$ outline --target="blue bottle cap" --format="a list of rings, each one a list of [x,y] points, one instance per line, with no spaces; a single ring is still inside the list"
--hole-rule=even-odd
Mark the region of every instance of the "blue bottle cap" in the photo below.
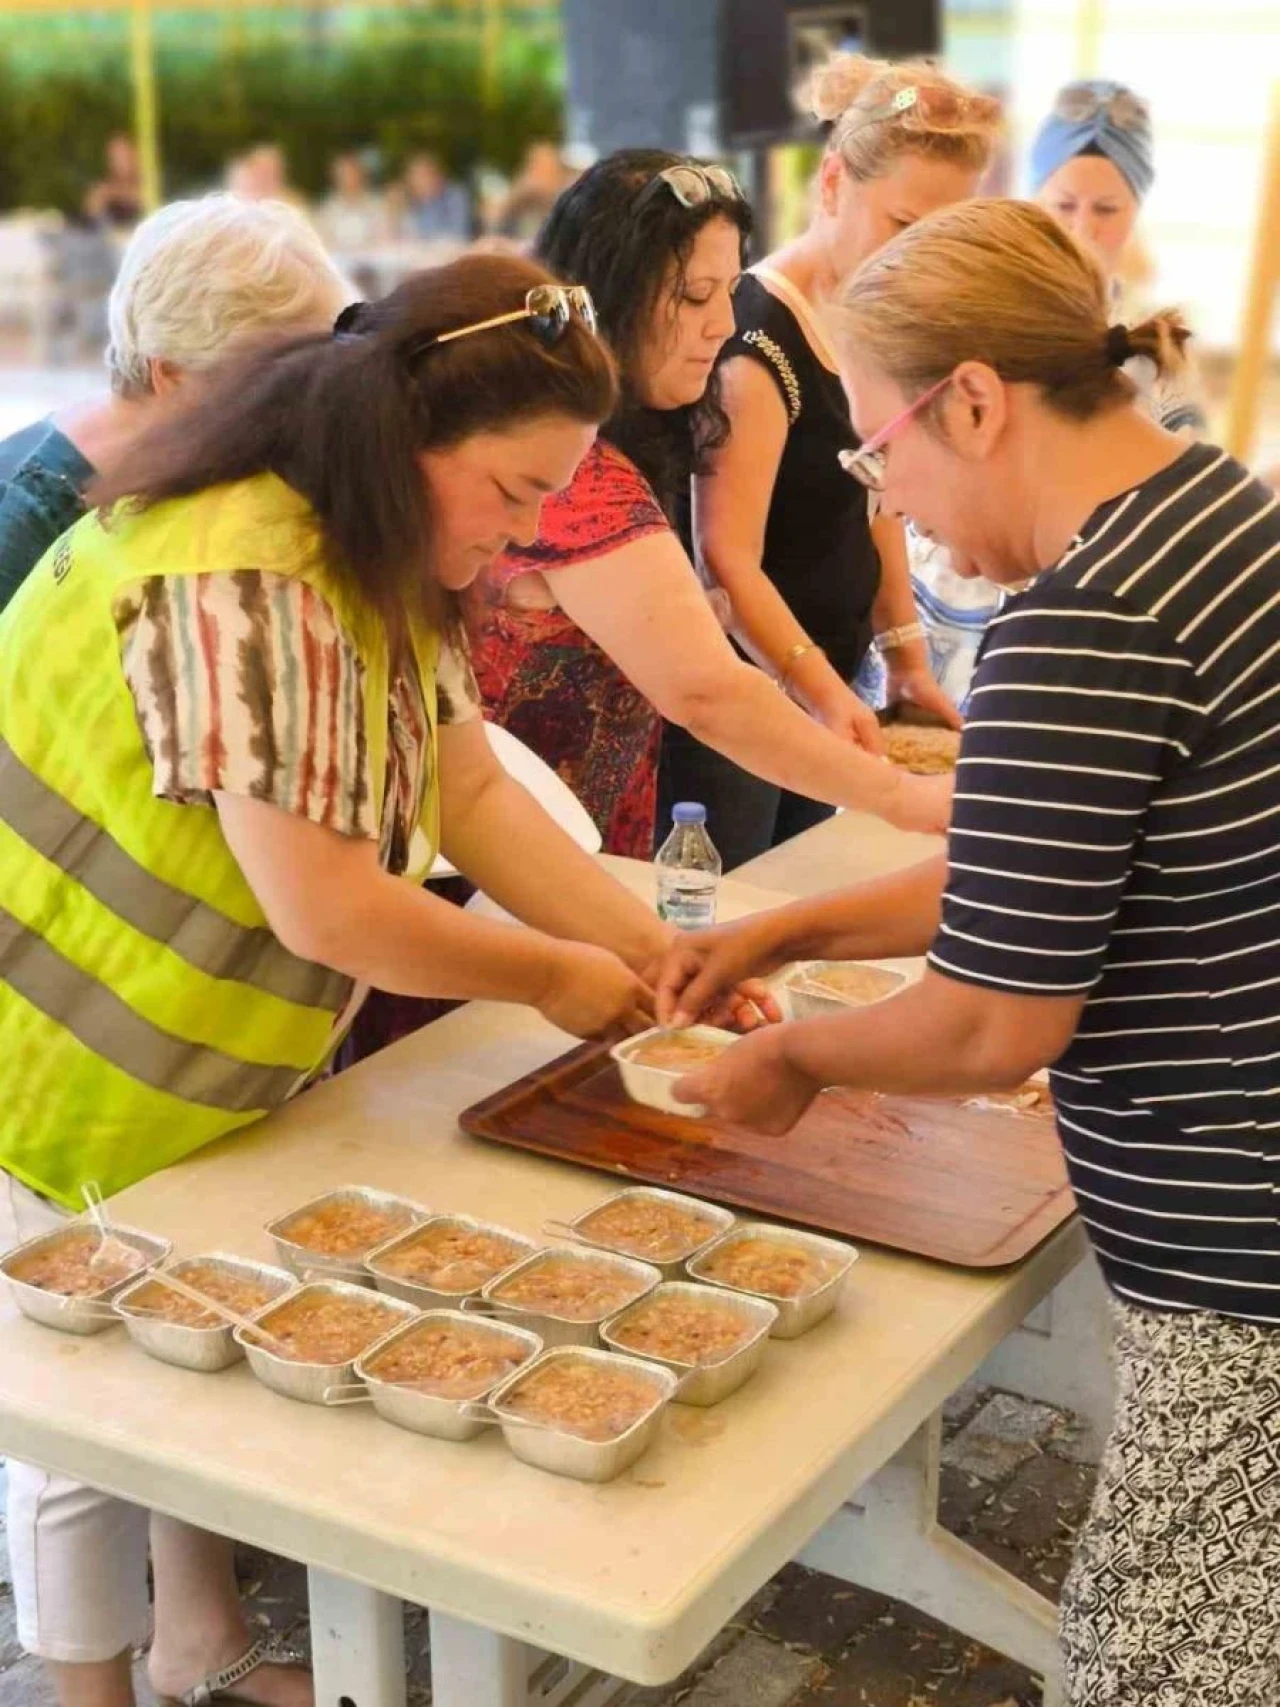
[[[691,802],[684,802],[673,805],[673,822],[677,825],[705,825],[707,816],[705,806],[699,803]]]

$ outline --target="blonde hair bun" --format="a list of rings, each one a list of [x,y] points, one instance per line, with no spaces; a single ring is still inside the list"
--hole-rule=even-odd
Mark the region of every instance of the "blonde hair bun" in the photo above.
[[[816,66],[802,84],[798,97],[801,107],[823,124],[834,124],[841,116],[888,67],[887,62],[851,52],[837,52],[830,55],[825,62]]]

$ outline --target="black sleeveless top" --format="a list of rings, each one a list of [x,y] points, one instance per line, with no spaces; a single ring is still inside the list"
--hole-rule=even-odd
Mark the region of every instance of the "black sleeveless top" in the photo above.
[[[724,346],[722,361],[745,355],[761,363],[774,379],[788,416],[788,432],[775,482],[767,521],[762,567],[810,637],[825,649],[832,664],[847,681],[854,677],[871,639],[871,606],[879,587],[879,560],[870,534],[866,491],[838,465],[838,451],[858,445],[842,383],[818,358],[791,308],[749,272],[742,277],[735,296],[736,335]]]

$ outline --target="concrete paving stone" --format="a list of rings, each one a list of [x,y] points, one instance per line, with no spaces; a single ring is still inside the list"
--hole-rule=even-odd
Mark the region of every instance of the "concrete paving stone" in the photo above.
[[[1045,1442],[1045,1451],[1070,1463],[1097,1467],[1099,1455],[1091,1430],[1068,1412],[1064,1420],[1064,1425]]]
[[[11,1593],[6,1589],[0,1593],[0,1672],[22,1659],[23,1652],[16,1638],[16,1610]]]
[[[822,1573],[791,1564],[775,1580],[779,1591],[768,1611],[755,1619],[754,1628],[769,1639],[828,1658],[837,1657],[892,1604],[884,1597]]]
[[[1064,1414],[1050,1406],[1009,1394],[996,1393],[942,1449],[943,1462],[953,1467],[990,1481],[1001,1481],[1026,1460],[1041,1450],[1041,1443],[1063,1427]]]
[[[1070,1547],[1088,1511],[1096,1475],[1092,1467],[1070,1463],[1046,1453],[1028,1460],[973,1518],[973,1533],[990,1536],[1020,1553],[1033,1556]]]
[[[750,1632],[744,1636],[702,1677],[682,1702],[682,1707],[790,1707],[800,1699],[803,1690],[823,1673],[822,1662]]]
[[[19,1661],[0,1672],[0,1707],[56,1707],[55,1696],[41,1662],[29,1656],[23,1656]]]
[[[945,1434],[952,1435],[978,1411],[991,1394],[992,1389],[975,1376],[970,1378],[947,1399],[943,1408],[943,1425]]]
[[[799,1698],[794,1707],[992,1707],[1011,1700],[1017,1707],[1031,1707],[1039,1701],[1039,1687],[1029,1671],[895,1602],[892,1611],[881,1618],[867,1636],[830,1667],[828,1675]]]
[[[972,1521],[988,1501],[994,1497],[997,1486],[990,1481],[944,1462],[940,1467],[938,1511],[942,1525],[954,1534],[965,1534]]]

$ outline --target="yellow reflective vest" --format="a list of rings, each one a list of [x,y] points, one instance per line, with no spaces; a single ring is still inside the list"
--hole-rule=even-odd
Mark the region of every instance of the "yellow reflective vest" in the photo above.
[[[274,935],[222,835],[214,806],[168,802],[153,794],[153,772],[123,669],[114,612],[121,597],[148,576],[194,575],[245,568],[302,578],[326,600],[361,658],[372,799],[384,800],[388,714],[388,648],[383,623],[329,570],[320,525],[304,499],[271,474],[109,519],[88,516],[51,548],[0,621],[0,1167],[63,1205],[80,1208],[82,1183],[92,1179],[107,1196],[281,1105],[324,1062],[336,1041],[335,1022],[352,992],[350,979],[291,954]],[[439,840],[435,754],[437,638],[420,632],[412,638],[432,732],[421,826],[433,855]]]

